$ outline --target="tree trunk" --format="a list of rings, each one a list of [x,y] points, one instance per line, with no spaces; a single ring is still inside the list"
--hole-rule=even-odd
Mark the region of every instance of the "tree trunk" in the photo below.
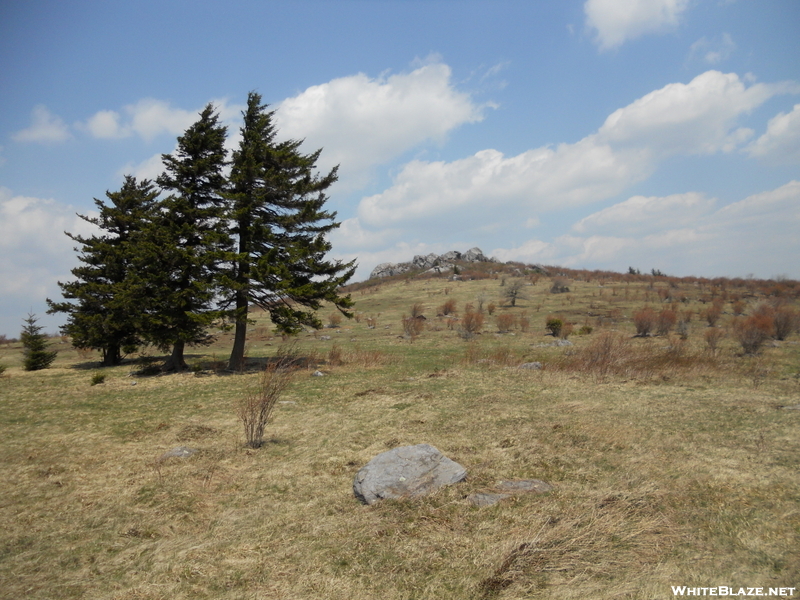
[[[185,342],[181,340],[174,344],[172,353],[163,366],[163,370],[168,372],[181,371],[187,369],[187,365],[184,359],[184,354]]]
[[[102,366],[114,366],[119,365],[122,359],[120,345],[112,345],[107,348],[103,349],[103,357]]]
[[[233,346],[229,361],[228,369],[232,371],[239,371],[244,369],[244,354],[246,339],[247,326],[248,304],[246,294],[242,291],[237,291],[236,298],[236,313],[235,334]]]

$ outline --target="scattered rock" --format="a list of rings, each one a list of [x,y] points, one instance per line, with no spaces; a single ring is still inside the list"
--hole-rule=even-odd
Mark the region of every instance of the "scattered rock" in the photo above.
[[[419,270],[429,273],[442,273],[453,270],[453,261],[474,262],[497,262],[496,259],[486,257],[480,248],[475,247],[462,254],[457,251],[450,251],[438,256],[432,253],[427,255],[415,255],[411,262],[391,263],[381,263],[374,268],[370,275],[370,279],[389,277],[413,270]]]
[[[538,370],[542,369],[542,363],[537,361],[533,362],[530,362],[519,365],[518,369],[529,370]]]
[[[798,405],[787,406],[781,407],[785,410],[800,410],[800,404],[796,404]]]
[[[549,484],[543,481],[534,479],[499,481],[492,492],[482,492],[474,493],[467,497],[468,502],[477,507],[484,507],[493,505],[516,494],[529,493],[534,493],[539,494],[551,491],[554,488]]]
[[[477,493],[473,493],[466,498],[471,504],[477,507],[484,507],[493,505],[504,499],[512,497],[510,494],[486,493],[481,492]]]
[[[164,460],[168,458],[185,458],[191,456],[198,451],[195,449],[184,446],[179,446],[168,451],[161,455],[160,460]]]
[[[333,339],[330,337],[332,336],[319,336],[319,339],[325,341]]]
[[[543,481],[534,479],[522,479],[524,480],[501,481],[496,485],[496,489],[506,492],[515,493],[513,492],[538,493],[544,493],[552,491],[553,487],[549,484]]]
[[[323,375],[325,374],[318,370],[317,370],[312,373],[312,376],[316,377],[320,377],[325,376]]]
[[[378,455],[358,471],[354,480],[353,489],[356,498],[366,504],[370,505],[382,499],[412,498],[426,495],[444,486],[454,484],[464,480],[467,475],[466,469],[445,456],[436,448],[428,444],[413,445],[396,448]]]

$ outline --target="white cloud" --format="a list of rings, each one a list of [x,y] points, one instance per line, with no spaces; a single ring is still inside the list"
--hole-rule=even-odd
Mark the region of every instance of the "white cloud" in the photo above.
[[[752,130],[736,127],[737,118],[754,110],[770,98],[778,94],[798,91],[797,85],[790,83],[745,85],[735,73],[726,74],[712,70],[699,75],[687,84],[674,83],[652,92],[610,115],[598,132],[600,139],[618,146],[629,145],[644,146],[663,156],[675,154],[703,154],[732,150],[752,135]]]
[[[337,79],[310,88],[278,104],[275,120],[282,138],[306,139],[309,149],[324,148],[320,162],[322,169],[341,163],[344,177],[356,179],[358,184],[363,183],[369,168],[385,163],[426,141],[442,141],[450,131],[461,124],[479,121],[483,118],[481,107],[472,102],[469,94],[457,90],[452,84],[450,67],[440,62],[429,62],[408,73],[371,78],[362,73]]]
[[[596,40],[602,51],[619,46],[625,42],[650,33],[659,33],[673,29],[678,25],[681,14],[689,7],[689,0],[587,0],[584,6],[587,26],[597,31]]]
[[[695,57],[701,55],[704,61],[712,66],[730,58],[736,48],[737,47],[729,33],[723,33],[720,37],[710,40],[704,36],[693,43],[690,49],[690,57]]]
[[[384,229],[377,231],[373,231],[363,228],[358,218],[354,218],[346,219],[340,223],[340,227],[334,230],[329,234],[328,238],[332,245],[339,251],[343,249],[371,249],[381,246],[385,246],[389,243],[397,239],[403,232],[398,229]]]
[[[164,170],[162,158],[162,154],[158,153],[139,163],[128,163],[117,171],[117,176],[121,179],[126,175],[131,175],[140,181],[146,179],[155,180]]]
[[[650,93],[610,115],[599,130],[576,143],[533,149],[509,158],[496,150],[483,150],[469,157],[449,162],[410,161],[395,176],[392,186],[380,193],[361,199],[358,215],[362,224],[378,228],[402,223],[438,227],[456,220],[464,227],[485,227],[500,220],[502,215],[528,215],[554,209],[584,205],[614,197],[632,184],[648,177],[660,161],[677,154],[686,155],[733,150],[752,134],[751,130],[738,127],[738,119],[776,94],[795,90],[793,84],[754,84],[748,87],[736,75],[710,71],[698,76],[687,84],[675,83]]]
[[[84,123],[79,123],[78,127],[87,131],[95,138],[120,138],[137,135],[149,142],[159,136],[165,134],[176,136],[181,134],[198,119],[202,109],[194,110],[186,110],[172,107],[169,102],[151,98],[144,98],[133,104],[126,105],[122,110],[124,116],[113,110],[102,110],[97,112]],[[238,127],[230,127],[240,121],[242,105],[228,104],[227,98],[211,101],[216,108],[222,122],[229,125],[229,134],[235,137],[238,133]]]
[[[15,133],[12,137],[15,141],[26,142],[53,143],[62,142],[66,140],[70,137],[69,129],[60,117],[50,113],[46,106],[42,105],[36,105],[32,111],[32,122],[30,127]]]
[[[573,231],[580,233],[591,231],[613,232],[617,234],[639,234],[653,232],[659,230],[687,227],[696,224],[700,218],[710,213],[713,210],[716,200],[707,198],[704,194],[693,192],[662,197],[652,197],[636,196],[583,218],[572,227]]]
[[[514,247],[495,249],[492,254],[504,260],[518,260],[593,269],[597,268],[621,271],[631,265],[646,270],[657,268],[672,274],[715,276],[742,276],[750,272],[766,278],[780,272],[800,278],[800,266],[795,258],[800,254],[800,238],[796,233],[800,227],[800,181],[792,181],[776,189],[753,195],[715,211],[711,210],[711,201],[697,194],[684,194],[659,198],[630,199],[584,219],[572,229],[586,235],[563,235],[550,242],[533,239]],[[636,223],[651,217],[657,227],[630,228],[630,221]],[[604,220],[615,215],[620,217],[620,228],[616,231]],[[686,206],[693,214],[685,219],[678,218]],[[658,206],[673,207],[665,211],[651,209]]]
[[[7,188],[0,188],[0,295],[7,307],[15,308],[19,314],[15,316],[9,311],[4,311],[4,318],[0,324],[0,332],[16,336],[22,318],[30,309],[39,312],[44,310],[44,301],[47,296],[55,299],[60,296],[57,280],[65,281],[71,276],[70,271],[77,263],[76,253],[72,250],[76,244],[65,235],[64,231],[84,236],[94,234],[98,229],[77,216],[71,208],[53,200],[13,195]]]
[[[745,150],[753,156],[769,158],[777,162],[800,162],[800,104],[796,104],[791,112],[778,114],[768,122],[767,131]]]

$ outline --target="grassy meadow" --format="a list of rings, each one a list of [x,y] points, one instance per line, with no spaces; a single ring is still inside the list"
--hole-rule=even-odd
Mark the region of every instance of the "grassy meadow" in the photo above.
[[[309,358],[277,405],[262,448],[247,449],[235,405],[259,380],[258,366],[283,346],[263,312],[254,312],[247,351],[253,370],[234,374],[223,371],[233,338],[222,332],[213,346],[188,350],[189,373],[143,376],[137,373],[159,355],[131,357],[121,366],[99,370],[98,355],[72,349],[68,340],[53,339],[59,357],[47,371],[23,372],[20,344],[0,345],[0,364],[8,367],[0,380],[0,598],[24,599],[178,600],[183,599],[570,599],[673,598],[671,586],[800,587],[800,410],[790,408],[800,404],[800,337],[795,330],[782,341],[767,340],[756,354],[744,354],[733,322],[757,313],[759,304],[783,302],[797,311],[799,287],[780,282],[672,280],[668,278],[565,272],[569,293],[550,293],[552,278],[524,272],[463,281],[405,278],[351,287],[357,318],[297,337],[294,351]],[[425,498],[361,505],[351,492],[354,474],[375,455],[395,446],[430,443],[468,470],[468,480]],[[473,507],[465,497],[514,478],[538,478],[555,486],[551,493],[519,495],[489,507]],[[646,305],[658,312],[670,308],[684,324],[660,335],[637,336],[633,315]],[[564,346],[544,328],[548,318],[558,316],[573,329]],[[707,312],[713,305],[720,309],[716,326],[722,337],[709,349]],[[468,302],[484,322],[473,335],[463,331]],[[520,277],[525,283],[513,308],[503,294]],[[426,318],[415,331],[402,323],[415,306]],[[188,458],[160,458],[178,445],[198,450]],[[437,317],[447,300],[453,300],[455,314]],[[517,368],[534,360],[543,364],[541,370]],[[323,323],[335,313],[322,310]]]

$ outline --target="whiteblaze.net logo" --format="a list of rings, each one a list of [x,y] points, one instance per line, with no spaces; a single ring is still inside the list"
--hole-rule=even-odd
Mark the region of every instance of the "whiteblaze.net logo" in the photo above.
[[[707,596],[738,597],[757,596],[789,597],[794,596],[796,587],[771,587],[767,588],[759,587],[730,587],[728,586],[706,587],[672,586],[672,591],[674,596]]]

